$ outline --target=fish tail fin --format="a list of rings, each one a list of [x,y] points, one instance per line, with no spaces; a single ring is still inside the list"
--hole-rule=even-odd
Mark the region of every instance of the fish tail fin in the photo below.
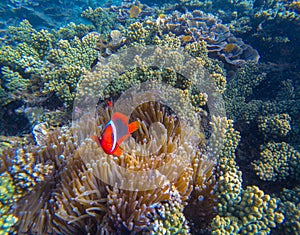
[[[90,136],[90,138],[96,142],[100,147],[101,145],[100,138],[98,136],[94,135]]]
[[[128,125],[128,130],[130,134],[134,132],[139,129],[140,125],[138,121],[135,121],[131,123]]]

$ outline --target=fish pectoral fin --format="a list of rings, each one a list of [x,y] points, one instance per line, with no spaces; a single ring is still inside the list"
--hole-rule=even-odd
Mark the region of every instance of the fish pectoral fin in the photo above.
[[[135,121],[131,123],[128,125],[128,130],[130,134],[134,132],[139,129],[139,127],[140,125],[138,121]]]
[[[94,135],[90,136],[90,138],[96,142],[99,146],[101,146],[100,139],[98,136]]]
[[[118,156],[118,157],[122,155],[123,153],[122,149],[118,146],[120,145],[117,145],[115,149],[112,153],[113,155]]]

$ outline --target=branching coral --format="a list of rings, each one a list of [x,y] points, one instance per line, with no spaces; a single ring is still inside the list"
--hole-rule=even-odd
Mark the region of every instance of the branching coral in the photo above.
[[[81,15],[82,17],[87,19],[91,21],[96,29],[100,34],[107,35],[103,37],[107,37],[112,29],[116,28],[117,26],[116,19],[117,21],[117,14],[108,10],[109,9],[104,9],[100,7],[93,9],[90,6],[89,8],[83,11]]]
[[[44,88],[43,92],[46,94],[49,92],[55,92],[58,96],[65,104],[69,107],[74,99],[76,87],[78,82],[85,71],[90,68],[94,60],[97,56],[97,53],[94,47],[99,39],[99,35],[92,33],[85,36],[80,40],[79,38],[75,37],[71,43],[66,40],[62,40],[58,41],[56,49],[51,49],[49,52],[48,60],[51,64],[47,66],[41,71],[44,82]]]
[[[285,216],[285,220],[283,224],[279,226],[277,230],[274,231],[274,234],[279,234],[283,232],[285,233],[283,234],[290,234],[295,235],[299,233],[300,227],[299,219],[300,219],[299,201],[300,195],[299,187],[297,187],[293,189],[285,189],[281,192],[279,200],[279,211]]]
[[[17,220],[18,219],[14,216],[10,214],[8,214],[8,212],[14,200],[14,193],[15,189],[12,182],[11,178],[5,173],[1,174],[0,175],[0,217],[1,215],[0,224],[0,230],[1,230],[0,234],[7,234],[9,231],[11,226],[13,226]]]
[[[87,35],[81,38],[76,37],[76,35],[82,35],[84,30],[89,30],[82,27],[72,25],[68,32],[62,28],[58,32],[51,33],[46,30],[36,31],[27,20],[21,22],[19,27],[9,27],[8,34],[8,40],[1,46],[0,61],[1,70],[3,77],[1,82],[2,90],[4,90],[11,101],[24,99],[29,104],[36,102],[37,98],[48,97],[54,93],[60,101],[66,106],[70,106],[74,96],[76,85],[85,70],[90,68],[97,55],[95,48],[96,43],[99,39],[99,35],[95,33]],[[64,41],[61,37],[67,38]],[[4,104],[8,104],[6,100]]]
[[[287,204],[278,210],[277,199],[266,194],[255,185],[242,189],[242,174],[235,161],[235,152],[240,136],[233,128],[232,120],[213,114],[213,108],[219,109],[223,102],[214,102],[215,107],[211,108],[212,99],[223,93],[227,98],[231,118],[254,121],[259,115],[263,115],[259,127],[266,136],[274,135],[278,119],[280,135],[285,136],[289,129],[290,116],[294,118],[289,112],[278,112],[279,109],[288,109],[292,104],[278,106],[274,103],[252,100],[253,91],[267,78],[255,64],[259,57],[254,49],[232,35],[232,27],[227,27],[216,17],[198,10],[170,15],[158,15],[143,5],[136,6],[142,11],[133,19],[126,19],[133,4],[112,8],[114,13],[101,8],[86,10],[82,15],[93,22],[94,26],[70,25],[55,32],[34,30],[26,20],[18,27],[11,27],[9,41],[2,46],[0,56],[2,98],[9,92],[10,100],[4,100],[3,105],[25,97],[28,104],[37,97],[49,97],[53,95],[66,107],[71,108],[76,93],[87,101],[99,98],[96,115],[85,112],[84,103],[75,105],[74,113],[82,115],[82,119],[71,128],[65,126],[54,131],[37,129],[40,124],[34,127],[35,145],[3,151],[3,158],[9,175],[15,184],[16,190],[23,195],[10,213],[10,218],[19,218],[13,230],[20,234],[41,234],[45,233],[62,234],[137,234],[141,233],[160,234],[196,234],[210,232],[212,226],[213,234],[257,233],[268,234],[283,222],[284,217],[297,218],[296,206]],[[163,83],[166,88],[160,87],[153,94],[170,98],[170,104],[154,98],[147,103],[139,92],[131,99],[127,99],[125,103],[133,106],[130,120],[139,120],[140,128],[122,144],[123,154],[119,157],[106,155],[89,137],[94,134],[101,135],[101,130],[111,118],[114,110],[111,106],[101,110],[102,101],[106,99],[116,99],[132,86],[141,86],[146,80],[150,84]],[[220,58],[228,66],[239,66],[249,61],[253,61],[240,70],[228,85],[222,62],[208,57]],[[299,154],[291,146],[285,146],[292,154],[289,162],[291,175],[298,177]],[[122,60],[115,52],[124,52],[131,45],[136,51]],[[184,51],[194,56],[196,60],[185,60]],[[94,64],[96,57],[99,62],[90,73],[86,71]],[[189,124],[198,121],[200,128],[192,128]],[[84,86],[81,91],[76,88],[80,79]],[[95,28],[104,35],[88,32]],[[237,7],[248,9],[241,1]],[[286,214],[282,208],[290,209],[291,215]],[[215,157],[218,156],[218,165],[215,170]],[[286,82],[286,88],[293,87],[292,83]],[[149,44],[159,45],[147,50]],[[275,111],[269,117],[269,111],[275,107]],[[123,25],[117,25],[115,20],[119,20]],[[205,2],[207,8],[211,6],[209,2]],[[100,57],[95,47],[100,50]]]
[[[255,160],[253,163],[254,168],[260,178],[260,179],[268,181],[285,180],[288,176],[296,178],[299,178],[299,169],[300,153],[291,146],[285,142],[279,143],[270,142],[266,145],[261,147],[261,151],[260,154],[261,156],[259,160]]]
[[[272,138],[276,139],[281,137],[285,137],[291,129],[291,127],[290,123],[291,119],[289,115],[287,114],[279,114],[281,115],[277,115],[268,117],[259,117],[258,123],[258,127],[259,129],[263,134],[266,138]]]
[[[278,212],[278,208],[276,199],[264,194],[258,187],[254,186],[248,186],[242,193],[237,204],[233,203],[231,206],[233,211],[228,211],[223,217],[219,216],[215,217],[215,218],[212,224],[213,228],[213,234],[234,234],[252,233],[271,234],[271,229],[276,228],[276,226],[284,221],[284,217],[282,213]]]
[[[230,234],[255,233],[270,234],[271,230],[280,224],[284,221],[284,215],[278,211],[277,200],[266,194],[256,186],[249,186],[245,189],[242,188],[242,176],[241,172],[236,165],[234,152],[233,151],[239,140],[238,134],[232,127],[232,123],[228,122],[226,137],[218,165],[220,172],[220,177],[218,181],[218,185],[219,213],[212,221],[212,234]]]
[[[251,100],[247,102],[249,96],[253,95],[253,91],[259,84],[266,79],[266,74],[261,72],[257,66],[253,63],[249,63],[238,71],[233,79],[231,79],[226,88],[225,95],[225,99],[227,103],[226,107],[229,117],[235,120],[241,120],[249,121],[255,119],[258,115],[262,105],[262,101]]]

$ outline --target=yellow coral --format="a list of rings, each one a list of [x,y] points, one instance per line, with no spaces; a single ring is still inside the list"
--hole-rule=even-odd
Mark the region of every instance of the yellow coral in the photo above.
[[[252,164],[260,179],[268,181],[284,180],[290,175],[297,178],[299,177],[299,169],[300,153],[291,146],[285,142],[279,143],[270,142],[265,145],[261,146],[261,151],[260,153],[261,157],[259,160],[255,160]]]
[[[259,130],[263,133],[266,138],[272,138],[285,137],[291,129],[290,120],[291,122],[291,117],[287,114],[277,114],[279,115],[265,116],[260,116],[258,120],[258,126]]]

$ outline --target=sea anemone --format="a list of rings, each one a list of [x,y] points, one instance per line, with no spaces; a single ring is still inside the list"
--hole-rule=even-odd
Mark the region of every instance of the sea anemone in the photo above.
[[[46,138],[37,145],[31,145],[26,149],[20,149],[10,152],[5,159],[8,166],[8,171],[16,182],[23,182],[20,177],[26,171],[30,184],[22,188],[24,195],[16,204],[12,212],[19,218],[13,229],[19,234],[71,234],[88,233],[93,234],[104,233],[108,234],[135,233],[159,229],[157,223],[166,225],[170,223],[164,222],[168,217],[163,216],[163,211],[175,205],[181,215],[175,225],[188,230],[187,222],[183,213],[184,207],[196,197],[199,202],[205,190],[212,191],[211,182],[214,166],[214,161],[206,157],[204,152],[199,151],[200,145],[193,145],[190,131],[184,123],[170,109],[159,102],[149,101],[135,107],[130,118],[140,121],[140,128],[122,147],[125,153],[120,157],[115,157],[107,154],[92,140],[88,136],[92,133],[100,134],[99,126],[104,125],[112,114],[113,110],[109,107],[98,111],[95,120],[88,115],[84,115],[77,124],[71,128],[63,127],[57,130],[46,132]],[[30,164],[26,161],[20,162],[20,166],[16,168],[16,159],[22,159],[26,156],[30,158]],[[40,172],[36,169],[48,169]],[[156,131],[162,131],[161,136]],[[155,142],[157,137],[159,141]]]

